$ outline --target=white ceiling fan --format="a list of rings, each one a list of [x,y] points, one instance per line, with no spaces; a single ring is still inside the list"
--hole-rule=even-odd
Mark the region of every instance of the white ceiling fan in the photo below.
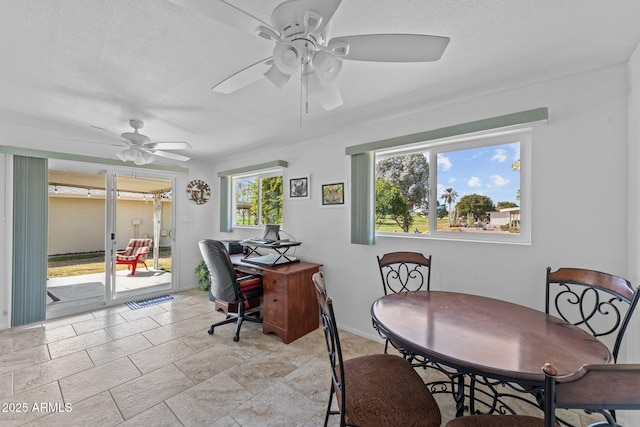
[[[294,73],[301,72],[307,95],[315,99],[327,110],[342,106],[342,97],[335,82],[340,73],[343,60],[382,62],[426,62],[439,60],[449,42],[449,37],[415,34],[372,34],[344,36],[329,38],[330,21],[343,0],[286,0],[273,10],[270,20],[270,25],[223,0],[171,0],[176,3],[216,20],[243,29],[252,28],[256,35],[275,43],[273,55],[248,66],[215,85],[213,91],[226,94],[232,93],[264,77],[281,89]]]
[[[129,147],[115,154],[122,162],[132,161],[137,165],[142,165],[150,163],[154,160],[154,156],[158,156],[181,161],[187,161],[191,158],[180,154],[164,151],[191,148],[191,145],[187,142],[154,142],[146,135],[139,133],[139,129],[143,128],[144,124],[142,120],[132,119],[128,122],[134,130],[133,132],[125,132],[119,135],[119,139],[123,140]],[[102,128],[96,128],[103,130]]]

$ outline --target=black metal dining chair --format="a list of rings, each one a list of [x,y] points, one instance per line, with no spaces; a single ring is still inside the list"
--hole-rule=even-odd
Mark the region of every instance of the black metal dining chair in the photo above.
[[[312,276],[315,287],[331,370],[331,387],[324,425],[327,426],[330,415],[340,415],[340,426],[354,425],[361,426],[411,426],[438,427],[441,423],[441,415],[438,405],[430,392],[408,361],[399,356],[387,354],[377,354],[362,356],[344,360],[334,313],[332,300],[327,294],[323,274],[319,272]],[[331,410],[334,394],[337,402],[337,410]]]
[[[621,277],[610,274],[592,270],[577,268],[563,268],[553,271],[548,266],[546,280],[546,290],[545,313],[555,315],[587,331],[610,347],[614,360],[616,362],[625,332],[637,305],[640,294],[639,290],[632,287],[629,281]]]
[[[426,290],[430,290],[431,262],[432,256],[425,257],[423,254],[415,252],[391,252],[377,258],[379,268],[383,285],[384,294],[408,291]]]
[[[520,415],[472,415],[456,418],[447,423],[445,427],[505,427],[509,426],[530,427],[555,427],[557,423],[556,412],[557,408],[568,409],[581,409],[593,413],[598,413],[604,416],[605,421],[596,423],[590,426],[618,426],[612,414],[613,410],[640,410],[640,364],[598,364],[584,365],[575,373],[559,376],[556,368],[550,364],[545,364],[542,368],[545,375],[544,400],[544,418]]]
[[[383,287],[384,295],[391,293],[405,292],[409,291],[430,290],[431,262],[432,256],[425,257],[422,253],[401,251],[384,254],[382,257],[377,256],[377,259]],[[385,347],[384,352],[388,353],[389,340],[385,338]],[[392,343],[393,346],[402,353],[402,349]]]

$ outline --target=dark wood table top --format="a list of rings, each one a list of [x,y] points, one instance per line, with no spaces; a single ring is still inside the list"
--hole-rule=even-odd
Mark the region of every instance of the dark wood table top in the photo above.
[[[411,351],[464,372],[480,374],[493,378],[527,384],[541,384],[545,381],[541,368],[547,362],[553,363],[562,375],[575,372],[585,363],[608,363],[612,361],[611,353],[605,345],[586,332],[560,319],[536,310],[512,303],[491,298],[461,293],[438,291],[418,291],[386,295],[372,304],[371,312],[374,324],[381,333]]]

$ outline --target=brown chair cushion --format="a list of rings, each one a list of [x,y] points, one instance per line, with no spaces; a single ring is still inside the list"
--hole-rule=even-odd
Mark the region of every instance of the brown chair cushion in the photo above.
[[[446,427],[530,427],[544,427],[544,419],[530,416],[518,415],[472,415],[453,419],[446,424]]]
[[[420,377],[406,360],[396,355],[384,354],[379,354],[359,357],[344,361],[346,405],[346,423],[364,426],[414,426],[439,427],[441,422],[441,415],[438,405]]]

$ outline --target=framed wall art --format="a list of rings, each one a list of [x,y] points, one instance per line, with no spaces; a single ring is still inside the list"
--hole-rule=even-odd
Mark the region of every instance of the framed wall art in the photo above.
[[[293,200],[309,199],[310,195],[310,185],[309,176],[303,176],[301,177],[293,178],[289,179],[289,198]]]
[[[345,183],[343,182],[338,182],[336,183],[322,184],[322,207],[342,207],[346,206]]]

